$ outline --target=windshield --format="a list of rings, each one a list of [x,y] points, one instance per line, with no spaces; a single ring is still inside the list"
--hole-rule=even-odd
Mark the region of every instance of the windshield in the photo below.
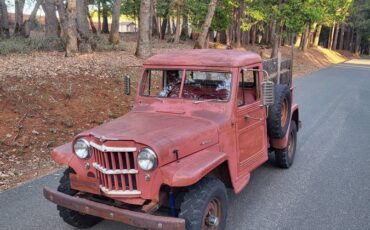
[[[185,70],[185,78],[182,82],[183,70],[147,70],[144,75],[142,82],[141,95],[150,97],[169,98],[181,98],[199,101],[204,100],[228,101],[231,93],[231,73],[225,72],[191,70]],[[184,86],[181,87],[183,81]]]

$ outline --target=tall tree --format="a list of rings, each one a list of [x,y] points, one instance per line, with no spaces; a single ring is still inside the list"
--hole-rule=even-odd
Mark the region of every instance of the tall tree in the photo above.
[[[120,40],[119,29],[120,13],[121,5],[121,0],[115,0],[113,7],[112,21],[110,34],[109,39],[109,41],[113,44],[119,44]]]
[[[98,31],[100,34],[101,30],[101,0],[97,0],[97,4],[98,12],[97,11],[98,15]]]
[[[22,32],[24,37],[28,38],[30,35],[31,30],[35,25],[36,17],[38,9],[39,10],[41,3],[44,0],[37,0],[35,3],[34,7],[28,19],[23,23],[23,27]]]
[[[77,19],[77,23],[78,39],[79,51],[82,52],[87,52],[87,53],[91,52],[93,47],[92,34],[90,33],[87,15],[87,9],[86,4],[87,4],[86,0],[77,0],[76,3]]]
[[[179,43],[180,39],[181,31],[181,19],[183,4],[183,0],[177,0],[175,1],[176,9],[176,29],[174,41],[175,43]]]
[[[103,18],[102,28],[101,32],[107,34],[109,34],[108,21],[108,9],[107,0],[102,0],[102,4],[103,10],[102,14]]]
[[[9,23],[8,15],[7,6],[5,2],[5,0],[0,0],[0,36],[2,36],[6,38],[10,38]]]
[[[322,24],[318,24],[320,25],[317,25],[315,34],[312,46],[314,47],[318,47],[320,36],[322,28]]]
[[[68,0],[67,9],[67,19],[65,35],[66,37],[66,49],[65,56],[68,57],[74,56],[78,51],[77,34],[77,11],[76,13],[77,7],[77,2],[75,1],[81,1],[79,0]]]
[[[25,0],[15,0],[15,14],[16,18],[15,22],[14,35],[21,35],[23,27],[22,28],[23,22],[23,11],[25,3]]]
[[[204,48],[206,40],[208,33],[215,11],[217,4],[217,0],[210,0],[210,1],[207,14],[201,29],[200,35],[199,36],[195,43],[194,48],[196,49],[200,49]]]
[[[45,36],[48,38],[54,38],[58,37],[58,20],[56,14],[56,9],[55,0],[43,0],[45,1],[41,4],[44,12],[45,14]]]
[[[183,40],[185,40],[189,37],[188,18],[188,14],[186,6],[184,6],[183,9],[182,14],[183,12],[182,19],[182,26],[180,38]]]
[[[151,23],[150,14],[150,10],[151,0],[141,0],[139,19],[139,31],[137,43],[137,46],[135,55],[140,58],[148,58],[152,54],[150,38],[150,21]]]

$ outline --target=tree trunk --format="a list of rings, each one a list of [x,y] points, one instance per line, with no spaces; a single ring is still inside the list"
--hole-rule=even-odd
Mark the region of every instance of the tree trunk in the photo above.
[[[181,37],[180,35],[181,40],[185,40],[189,37],[188,22],[188,15],[186,9],[183,9],[182,22],[183,20],[182,24]]]
[[[322,27],[322,24],[319,24],[316,29],[316,30],[312,46],[314,47],[318,47],[320,36],[321,31]]]
[[[62,29],[62,33],[61,34],[63,38],[67,39],[66,33],[67,29],[67,20],[68,22],[67,16],[66,5],[65,5],[63,0],[56,0],[55,2],[57,9],[59,17],[61,28]]]
[[[109,39],[110,43],[115,44],[119,44],[120,40],[119,29],[120,9],[121,7],[121,0],[115,0],[113,7],[112,20],[111,29]]]
[[[278,53],[279,45],[279,36],[277,32],[279,27],[275,19],[273,22],[272,28],[273,28],[271,32],[272,32],[272,48],[270,57],[273,58],[277,57]]]
[[[91,15],[89,11],[88,6],[87,7],[87,14],[89,22],[91,29],[94,34],[97,34],[97,30],[92,19]]]
[[[42,1],[43,0],[37,0],[33,9],[28,19],[23,23],[22,30],[22,35],[26,38],[28,38],[30,35],[31,29],[35,28],[34,27],[35,22],[37,13],[38,10]]]
[[[102,14],[103,16],[102,33],[109,34],[108,17],[108,7],[106,1],[107,0],[103,0],[102,2],[103,10]]]
[[[241,46],[241,19],[243,15],[243,6],[244,0],[240,0],[239,3],[239,5],[236,12],[236,26],[235,37],[236,35],[235,46],[236,48],[240,48]]]
[[[307,25],[303,38],[301,42],[300,49],[305,52],[307,50],[309,39],[310,27],[311,26]]]
[[[351,27],[348,26],[347,28],[347,32],[345,33],[344,48],[345,50],[349,50],[350,45],[351,33]]]
[[[269,23],[266,23],[265,31],[264,36],[265,34],[264,38],[265,36],[264,40],[265,44],[270,44],[270,28]]]
[[[354,52],[356,55],[360,55],[361,53],[361,34],[360,29],[356,29],[355,47]]]
[[[92,39],[87,18],[87,11],[86,4],[87,4],[86,0],[77,0],[76,8],[77,16],[77,23],[78,41],[79,51],[84,53],[88,53],[92,51]]]
[[[56,9],[55,0],[46,0],[42,3],[42,7],[45,14],[45,36],[48,38],[54,38],[58,37],[58,20],[56,16]]]
[[[98,15],[98,31],[100,34],[101,30],[101,1],[99,0],[97,2],[98,13],[97,11]]]
[[[151,0],[141,0],[140,8],[139,25],[139,32],[136,51],[135,55],[140,58],[148,58],[152,53],[151,49],[150,34],[150,11]]]
[[[303,39],[301,43],[301,50],[305,52],[307,50],[310,39],[311,32],[311,28],[310,30],[311,26],[309,25],[307,25],[306,30],[304,34]]]
[[[165,38],[166,31],[168,20],[167,15],[163,20],[161,27],[161,39],[164,40]]]
[[[15,0],[15,18],[16,18],[15,22],[14,35],[16,35],[17,36],[22,34],[22,32],[23,26],[22,28],[23,22],[23,12],[25,1],[26,0]]]
[[[309,34],[309,38],[308,40],[310,41],[308,41],[311,46],[313,45],[314,34],[316,30],[317,25],[316,21],[315,24],[314,22],[310,28]]]
[[[168,35],[172,34],[171,25],[171,16],[170,15],[166,16],[168,17],[167,22],[167,27],[166,34]]]
[[[299,33],[296,37],[295,44],[294,45],[295,47],[299,47],[302,39],[302,33]]]
[[[176,31],[174,41],[174,43],[179,43],[180,39],[181,31],[181,22],[182,6],[182,2],[183,1],[180,0],[176,1]]]
[[[339,44],[339,49],[342,50],[344,49],[344,42],[345,28],[345,24],[343,23],[342,22],[340,31]]]
[[[354,40],[354,28],[351,28],[351,32],[349,44],[349,49],[352,53],[354,51],[353,46],[354,41],[353,43]]]
[[[228,49],[231,48],[231,44],[230,33],[231,29],[229,28],[232,26],[228,25],[230,26],[226,29],[225,33],[226,35],[226,45]]]
[[[256,34],[257,30],[256,25],[255,25],[251,27],[251,45],[254,46],[256,41]]]
[[[208,7],[208,11],[204,22],[201,29],[201,32],[196,42],[195,43],[194,48],[200,49],[204,48],[204,47],[206,40],[206,39],[213,17],[217,3],[217,0],[211,0]]]
[[[339,33],[339,23],[336,23],[335,29],[335,33],[333,43],[333,50],[337,50],[338,35]]]
[[[152,23],[151,32],[153,37],[157,37],[159,34],[158,22],[156,14],[156,1],[154,0],[151,5],[151,11]]]
[[[333,45],[334,34],[335,26],[336,23],[334,22],[332,26],[329,34],[328,45],[328,49],[332,49]]]
[[[8,15],[7,6],[5,2],[5,0],[0,0],[0,35],[1,37],[10,38],[9,24],[9,20]]]
[[[77,31],[77,13],[76,11],[77,5],[76,1],[81,1],[79,0],[69,0],[67,6],[67,21],[65,34],[66,38],[66,49],[65,56],[68,57],[74,56],[78,51],[78,47],[77,36],[78,38]]]

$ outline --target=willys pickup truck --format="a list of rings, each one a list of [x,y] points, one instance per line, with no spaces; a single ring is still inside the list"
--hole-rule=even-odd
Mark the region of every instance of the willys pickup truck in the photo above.
[[[103,219],[108,219],[147,229],[225,229],[228,205],[226,188],[230,188],[237,194],[248,184],[252,171],[267,161],[270,153],[274,153],[276,165],[288,169],[293,163],[297,142],[297,133],[300,126],[298,105],[293,103],[293,92],[290,60],[282,61],[276,69],[276,60],[263,61],[258,54],[242,51],[208,49],[206,50],[185,50],[155,55],[144,62],[142,75],[138,85],[134,106],[131,111],[117,119],[81,133],[74,137],[72,142],[56,148],[51,152],[53,160],[68,167],[61,178],[59,187],[55,189],[46,186],[43,191],[45,198],[56,204],[60,215],[66,223],[78,228],[89,228]],[[130,94],[131,88],[130,76],[124,76],[124,94]]]

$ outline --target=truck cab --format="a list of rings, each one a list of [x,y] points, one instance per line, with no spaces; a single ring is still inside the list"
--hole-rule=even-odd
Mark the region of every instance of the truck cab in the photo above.
[[[268,160],[269,152],[274,152],[277,165],[283,168],[289,168],[293,163],[299,126],[298,105],[293,103],[293,89],[290,76],[287,83],[273,82],[264,68],[261,57],[257,54],[250,52],[212,49],[208,50],[185,50],[155,55],[144,62],[141,78],[137,86],[134,106],[130,112],[117,119],[79,134],[70,142],[53,150],[52,155],[53,160],[68,167],[60,181],[57,191],[49,187],[44,187],[44,197],[57,204],[60,215],[65,221],[73,226],[81,228],[91,227],[103,219],[113,220],[143,228],[154,229],[224,229],[227,215],[227,187],[238,194],[249,182],[251,172]],[[125,77],[126,94],[131,93],[130,77]]]

